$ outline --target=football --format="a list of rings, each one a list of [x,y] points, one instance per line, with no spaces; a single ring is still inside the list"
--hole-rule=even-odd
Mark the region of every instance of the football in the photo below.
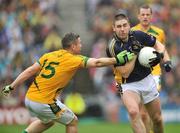
[[[150,62],[149,59],[154,58],[156,58],[156,54],[152,52],[155,51],[157,51],[152,47],[144,47],[140,50],[138,58],[140,64],[146,67],[150,67],[149,62]]]

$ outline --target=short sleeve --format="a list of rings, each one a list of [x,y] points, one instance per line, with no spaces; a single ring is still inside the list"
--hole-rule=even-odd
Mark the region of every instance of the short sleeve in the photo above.
[[[116,52],[115,47],[116,49],[115,44],[116,46],[116,40],[113,38],[109,43],[107,48],[106,49],[106,55],[109,57],[115,57],[116,56]]]
[[[165,34],[163,30],[161,34],[160,33],[161,37],[161,43],[165,44],[166,40]]]
[[[45,53],[44,55],[39,58],[39,60],[37,60],[37,62],[42,68],[47,60],[47,58],[45,57],[47,57]]]
[[[106,49],[106,53],[107,57],[112,57],[110,53],[108,46]]]
[[[79,62],[79,67],[86,67],[88,59],[90,58],[82,55],[79,55],[74,57],[74,62],[75,60],[74,64]]]
[[[89,57],[83,56],[82,57],[83,60],[82,65],[84,67],[86,67],[88,59],[89,59]]]

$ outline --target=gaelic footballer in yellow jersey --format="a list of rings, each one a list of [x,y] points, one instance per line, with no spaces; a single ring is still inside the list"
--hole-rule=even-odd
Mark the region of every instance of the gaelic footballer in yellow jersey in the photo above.
[[[165,43],[165,35],[164,31],[160,28],[156,26],[152,25],[150,25],[150,26],[147,30],[143,29],[143,28],[141,24],[138,24],[130,29],[135,30],[139,30],[154,36],[155,37],[157,37],[155,38],[163,44]]]
[[[33,122],[25,129],[23,133],[27,133],[42,132],[49,128],[56,122],[66,125],[66,133],[77,133],[77,122],[78,120],[76,115],[64,104],[60,101],[57,97],[79,68],[100,67],[117,64],[122,64],[126,63],[134,58],[134,54],[130,53],[126,51],[119,52],[116,57],[108,58],[98,58],[100,59],[93,58],[89,58],[85,56],[79,55],[81,51],[81,45],[82,47],[80,36],[76,34],[72,33],[67,33],[62,40],[63,49],[61,50],[45,54],[35,63],[22,72],[15,80],[14,82],[9,85],[5,86],[2,90],[2,94],[6,96],[14,89],[16,89],[18,85],[22,84],[26,80],[35,75],[36,76],[26,95],[25,102],[26,107],[28,108],[30,112],[33,116],[39,118]]]
[[[49,53],[48,53],[41,57],[38,62],[40,64],[41,70],[40,72],[35,79],[33,83],[30,87],[26,95],[29,99],[37,102],[44,103],[53,103],[58,95],[71,79],[77,70],[78,69],[86,66],[86,65],[88,58],[88,57],[78,55],[74,55],[65,50],[61,50]]]

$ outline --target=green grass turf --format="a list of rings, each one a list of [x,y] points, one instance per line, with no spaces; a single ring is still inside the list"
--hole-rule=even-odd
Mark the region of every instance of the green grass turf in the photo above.
[[[120,123],[116,124],[104,122],[100,122],[90,123],[84,122],[86,123],[80,122],[78,128],[79,133],[132,133],[132,131],[129,125],[130,124]],[[21,133],[22,131],[26,126],[10,125],[0,125],[0,133]],[[180,131],[180,124],[177,123],[173,124],[165,124],[165,133],[179,133]],[[46,131],[45,133],[65,133],[65,127],[63,125],[59,124],[55,124],[55,125]]]

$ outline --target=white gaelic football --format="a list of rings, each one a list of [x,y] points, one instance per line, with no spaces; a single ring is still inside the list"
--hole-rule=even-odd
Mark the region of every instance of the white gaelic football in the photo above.
[[[138,58],[140,64],[146,67],[150,67],[149,62],[150,62],[149,59],[154,58],[156,58],[156,54],[152,52],[155,51],[157,51],[152,47],[143,47],[140,51]]]

